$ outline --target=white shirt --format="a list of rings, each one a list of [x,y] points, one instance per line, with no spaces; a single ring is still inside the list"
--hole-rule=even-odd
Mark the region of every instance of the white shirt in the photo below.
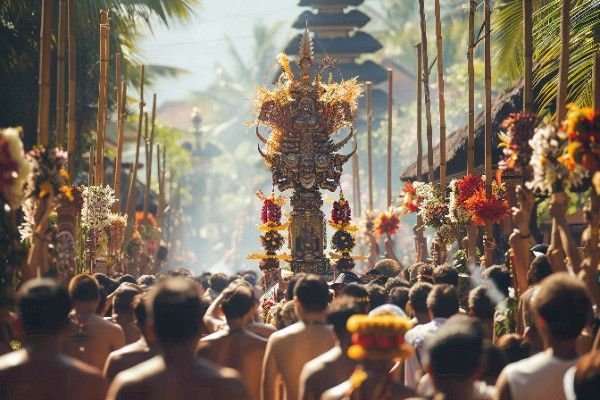
[[[416,375],[418,371],[422,370],[423,354],[424,343],[427,338],[437,332],[446,320],[445,318],[436,318],[428,323],[420,325],[418,325],[406,332],[405,337],[405,342],[413,346],[414,350],[413,354],[404,361],[404,385],[412,389],[416,389],[418,381]]]
[[[503,371],[508,383],[513,400],[545,399],[560,400],[565,400],[565,393],[563,385],[563,379],[566,371],[572,366],[576,364],[577,359],[567,360],[560,359],[552,355],[550,351],[546,350],[523,360],[507,365]]]

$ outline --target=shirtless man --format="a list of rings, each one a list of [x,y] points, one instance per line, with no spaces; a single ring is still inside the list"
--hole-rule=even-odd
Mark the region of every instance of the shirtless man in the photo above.
[[[298,399],[299,379],[302,368],[310,360],[332,348],[335,344],[335,337],[331,328],[326,321],[326,310],[329,299],[329,289],[326,282],[320,276],[309,274],[299,280],[295,286],[294,293],[296,312],[300,321],[280,331],[276,332],[269,338],[263,363],[262,389],[261,396],[262,400],[276,400],[278,396],[278,386],[279,376],[283,380],[285,399],[290,400]]]
[[[228,328],[220,330],[202,339],[199,343],[196,355],[209,360],[221,366],[236,369],[241,375],[254,400],[258,400],[260,395],[261,369],[256,367],[262,363],[267,340],[248,331],[246,325],[253,318],[255,301],[252,288],[244,282],[234,283],[222,292],[221,307],[227,320]]]
[[[133,306],[133,301],[135,296],[142,293],[142,290],[135,285],[129,284],[123,284],[115,291],[112,304],[113,306],[113,314],[108,320],[118,325],[122,328],[125,338],[126,344],[131,344],[139,340],[141,336],[141,332],[135,321]]]
[[[347,356],[347,351],[351,344],[351,336],[346,328],[347,321],[352,315],[359,314],[361,310],[351,297],[341,297],[334,300],[328,309],[327,320],[332,326],[338,341],[335,347],[323,354],[308,362],[302,370],[300,377],[300,388],[298,398],[302,400],[319,400],[325,391],[343,382],[350,377],[358,363]]]
[[[25,348],[0,357],[0,398],[8,400],[50,399],[81,400],[104,399],[106,388],[105,383],[97,370],[75,359],[61,354],[60,350],[68,331],[70,303],[67,291],[56,282],[46,279],[35,279],[25,283],[20,291],[18,301],[18,320],[25,336]]]
[[[138,295],[134,301],[135,306],[134,310],[136,322],[142,334],[141,338],[137,341],[122,348],[110,353],[105,365],[103,375],[110,383],[117,374],[136,365],[148,360],[158,354],[155,338],[147,321],[147,295]]]
[[[72,278],[69,285],[69,294],[74,307],[69,315],[69,336],[65,344],[64,349],[66,354],[89,364],[101,371],[109,354],[125,345],[125,338],[122,329],[117,325],[102,318],[95,313],[99,302],[99,285],[95,278],[90,275],[81,274]]]
[[[201,312],[201,303],[197,284],[182,278],[172,278],[160,283],[150,296],[151,311],[150,318],[162,354],[117,375],[110,387],[107,400],[151,400],[166,399],[173,400],[186,399],[218,399],[245,400],[250,396],[236,371],[227,368],[219,369],[213,364],[195,357],[194,352],[200,334]]]

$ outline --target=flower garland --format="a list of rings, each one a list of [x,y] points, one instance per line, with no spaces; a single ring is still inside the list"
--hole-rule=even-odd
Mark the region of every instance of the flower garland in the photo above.
[[[400,225],[400,218],[399,214],[396,209],[391,208],[386,211],[383,211],[376,216],[374,223],[374,231],[377,236],[381,236],[386,235],[392,236],[398,232]]]
[[[72,202],[73,198],[71,187],[67,185],[68,174],[66,169],[67,163],[67,152],[57,148],[45,148],[41,146],[37,146],[27,153],[27,157],[33,170],[28,185],[29,196],[38,199],[42,199],[51,196],[63,195]]]
[[[31,168],[25,156],[22,142],[20,138],[20,130],[15,128],[9,128],[5,129],[0,129],[0,196],[5,203],[12,209],[17,209],[25,196],[25,185]]]
[[[465,207],[473,223],[480,226],[483,226],[489,223],[493,224],[499,222],[509,215],[510,209],[508,202],[500,196],[494,193],[489,198],[486,194],[485,189],[480,189],[465,202]]]
[[[127,225],[127,216],[114,213],[111,213],[109,217],[109,223],[107,227],[108,245],[108,250],[110,254],[117,254],[121,253],[123,247]]]
[[[499,170],[513,169],[521,171],[529,167],[530,161],[532,154],[532,148],[529,143],[535,133],[535,129],[541,119],[535,114],[529,113],[512,113],[501,123],[501,128],[507,130],[498,134],[500,141],[499,147],[503,149],[504,156],[499,165]]]
[[[400,208],[403,215],[404,214],[417,213],[419,210],[419,205],[421,198],[417,196],[417,190],[413,183],[409,181],[404,183],[400,197],[402,201]]]
[[[331,247],[337,253],[332,253],[331,257],[336,260],[335,267],[338,272],[349,271],[355,267],[354,258],[351,254],[356,242],[353,234],[359,229],[351,223],[351,210],[349,202],[345,198],[342,192],[340,191],[339,199],[333,203],[329,224],[336,230],[331,239]]]
[[[109,225],[110,221],[111,207],[116,201],[113,190],[109,185],[103,186],[95,185],[97,186],[83,186],[82,189],[83,204],[81,212],[81,219],[82,225],[85,229],[90,230],[100,231]]]
[[[424,225],[437,229],[447,222],[448,208],[448,204],[445,199],[444,194],[435,184],[431,183],[415,182],[414,184],[416,195],[420,198],[419,205],[419,214],[421,217]]]
[[[565,130],[568,143],[563,154],[558,160],[570,170],[573,170],[579,164],[588,171],[589,176],[591,176],[600,169],[600,113],[595,112],[590,108],[580,108],[574,105],[570,105],[566,120],[563,122],[563,129]]]
[[[352,335],[352,344],[348,350],[348,356],[355,360],[394,360],[407,357],[412,353],[411,347],[405,343],[404,336],[411,326],[410,321],[405,317],[401,317],[393,315],[380,315],[376,316],[358,315],[354,315],[347,321],[347,329]]]

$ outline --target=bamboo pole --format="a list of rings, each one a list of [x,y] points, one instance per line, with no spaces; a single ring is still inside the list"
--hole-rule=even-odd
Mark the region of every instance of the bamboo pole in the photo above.
[[[446,186],[446,127],[445,104],[445,89],[444,74],[443,51],[442,32],[441,21],[440,2],[439,0],[435,0],[434,4],[436,24],[436,36],[437,58],[437,72],[439,115],[439,141],[440,163],[440,186],[443,191]]]
[[[67,44],[67,0],[59,0],[58,34],[57,41],[57,76],[56,99],[56,143],[59,148],[64,148],[65,128],[65,75],[66,69],[65,56]]]
[[[467,152],[467,174],[474,174],[474,141],[475,119],[474,83],[475,79],[474,74],[474,64],[473,59],[475,46],[474,29],[475,12],[477,5],[477,0],[470,0],[468,24],[468,40],[467,57],[468,79],[468,129]]]
[[[533,2],[530,0],[522,0],[523,16],[523,38],[524,60],[524,79],[523,102],[523,111],[529,113],[534,112],[533,87]]]
[[[357,215],[362,215],[361,195],[360,180],[360,176],[359,159],[358,152],[355,152],[352,158],[353,162],[352,166],[353,168],[353,173],[354,191],[353,195],[354,199],[354,205]],[[353,139],[354,144],[357,145],[357,138],[355,133]]]
[[[491,48],[490,25],[491,15],[490,4],[490,0],[484,0],[485,30],[484,44],[485,42],[484,59],[485,103],[485,173],[486,177],[485,182],[486,195],[488,198],[492,196],[492,182],[493,178],[492,173],[492,129],[491,106],[492,102],[491,81]],[[489,244],[493,243],[493,232],[491,222],[485,225],[486,239]],[[486,251],[485,258],[486,266],[491,266],[493,261],[491,256],[490,251]]]
[[[150,135],[147,139],[146,178],[146,182],[144,196],[143,208],[144,216],[145,221],[147,216],[149,205],[149,198],[151,182],[152,172],[153,151],[155,127],[156,105],[156,94],[153,94],[153,100],[151,120],[150,131]]]
[[[367,147],[368,169],[368,209],[373,211],[373,178],[372,155],[372,94],[371,92],[372,88],[372,84],[369,80],[366,84],[367,106]]]
[[[144,187],[144,192],[142,197],[143,205],[143,209],[142,207],[144,220],[145,222],[147,214],[147,209],[146,194],[148,190],[147,183],[147,176],[149,152],[149,131],[148,114],[146,111],[144,114],[144,151],[145,159],[146,181]]]
[[[75,176],[75,167],[76,157],[75,153],[76,141],[76,109],[77,105],[76,98],[76,54],[75,31],[75,0],[68,0],[67,8],[68,18],[68,73],[69,71],[68,95],[67,137],[68,165],[68,171],[70,179],[74,180]]]
[[[161,148],[159,144],[157,144],[156,147],[157,176],[158,188],[158,196],[157,217],[157,221],[161,229],[162,227],[162,223],[164,203],[163,199],[164,193],[164,182],[162,172],[162,170],[164,167],[161,161]]]
[[[119,202],[115,204],[113,212],[122,212],[122,207],[120,202],[121,196],[121,182],[122,156],[124,137],[124,126],[126,110],[126,102],[127,82],[123,81],[120,72],[120,66],[121,60],[120,53],[116,53],[116,62],[118,71],[117,75],[117,153],[115,163],[114,188],[115,193],[119,200]]]
[[[421,81],[422,71],[422,51],[421,44],[419,43],[415,46],[417,51],[417,83],[416,87],[417,105],[417,124],[416,128],[417,142],[417,176],[416,180],[421,181],[423,172],[422,169],[422,159],[423,155],[422,142],[422,85]],[[416,261],[419,262],[424,259],[424,252],[426,245],[424,242],[423,228],[421,228],[422,222],[422,218],[418,213],[414,234],[415,232],[415,239]]]
[[[556,111],[557,119],[559,123],[565,119],[566,115],[567,94],[568,88],[569,51],[569,46],[570,14],[570,0],[562,0],[561,17],[560,33],[561,39],[561,48],[559,70],[559,79],[558,86]]]
[[[100,58],[99,87],[98,103],[97,122],[96,151],[96,183],[101,186],[104,181],[104,148],[106,121],[106,106],[108,83],[109,39],[109,27],[108,10],[100,10],[100,42],[99,46]]]
[[[593,106],[596,112],[600,112],[600,50],[598,50],[595,55],[592,74],[593,90]]]
[[[140,97],[139,106],[138,125],[136,143],[135,160],[133,166],[133,170],[131,179],[129,185],[126,210],[128,215],[128,226],[133,226],[135,220],[136,198],[136,193],[137,171],[139,163],[139,150],[142,132],[144,117],[144,105],[145,107],[144,98],[144,65],[142,65],[140,72]]]
[[[88,186],[93,186],[95,183],[94,169],[95,163],[95,146],[91,145],[89,149],[88,168]]]
[[[393,90],[393,72],[391,68],[387,68],[388,86],[388,109],[387,111],[388,115],[387,122],[388,126],[387,137],[387,203],[387,208],[391,207],[392,201],[392,112]]]
[[[53,0],[42,0],[41,5],[41,15],[40,38],[39,46],[40,50],[40,55],[38,77],[38,103],[37,126],[37,144],[45,146],[49,146],[49,128],[50,98],[51,84],[50,80],[51,68],[51,44],[53,13]]]
[[[432,124],[431,119],[431,103],[429,87],[429,75],[430,71],[428,59],[427,44],[427,38],[426,23],[424,7],[424,0],[419,0],[420,21],[421,37],[422,65],[423,72],[421,77],[423,86],[426,122],[426,129],[428,149],[428,182],[434,182],[433,152]]]

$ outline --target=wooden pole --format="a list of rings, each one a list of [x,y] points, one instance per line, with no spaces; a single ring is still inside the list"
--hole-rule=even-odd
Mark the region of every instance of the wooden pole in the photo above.
[[[417,82],[416,86],[417,104],[417,124],[416,128],[417,140],[417,181],[421,180],[423,175],[422,166],[423,149],[422,148],[422,85],[421,78],[423,70],[422,69],[422,49],[420,43],[415,46],[417,51]],[[423,228],[420,228],[422,224],[422,217],[417,213],[417,220],[415,228],[415,239],[416,261],[419,262],[424,259],[424,251],[423,247],[427,245],[424,242]]]
[[[68,92],[68,105],[67,128],[68,173],[72,181],[75,177],[75,167],[76,157],[75,153],[76,141],[76,110],[77,106],[76,95],[76,54],[75,31],[75,0],[68,0],[68,21],[68,71],[69,75]]]
[[[51,68],[51,42],[53,14],[53,0],[42,0],[41,5],[41,15],[40,38],[39,46],[40,50],[40,55],[38,77],[38,104],[37,127],[37,144],[45,146],[49,146],[49,128],[50,98],[51,84],[50,80]]]
[[[146,193],[148,193],[147,180],[148,176],[147,173],[148,168],[149,148],[148,149],[149,143],[149,133],[148,114],[149,113],[145,112],[144,117],[144,132],[145,130],[144,139],[145,161],[146,177],[146,181],[144,187],[144,191],[142,199],[143,199],[143,209],[142,207],[144,220],[145,221],[147,214],[147,207],[148,209]]]
[[[468,79],[468,129],[467,152],[467,174],[474,174],[474,141],[475,119],[474,83],[475,79],[474,68],[474,50],[475,46],[474,39],[474,26],[475,12],[477,5],[477,0],[470,0],[468,24],[468,40],[467,57]]]
[[[522,0],[523,18],[523,37],[524,59],[524,79],[523,102],[523,111],[529,113],[534,112],[533,87],[533,2],[530,0]]]
[[[391,68],[387,68],[388,86],[388,99],[387,103],[388,107],[388,118],[387,125],[388,123],[387,142],[387,208],[391,207],[392,201],[392,112],[393,90],[393,72]]]
[[[491,15],[490,4],[490,0],[484,0],[485,27],[485,36],[484,41],[485,45],[484,56],[484,60],[485,64],[484,68],[485,92],[485,173],[486,177],[485,181],[486,195],[488,198],[492,196],[492,182],[493,178],[492,169],[492,129],[491,106],[492,102],[491,81],[491,48],[490,25]],[[491,222],[485,225],[486,238],[489,243],[493,243],[493,235]],[[491,266],[493,261],[491,255],[491,251],[486,251],[485,258],[486,262],[486,266]]]
[[[570,0],[562,0],[561,17],[560,33],[561,39],[561,48],[559,70],[559,79],[557,97],[556,113],[558,123],[562,122],[566,116],[566,111],[568,84],[569,54],[570,24]]]
[[[362,215],[361,195],[360,180],[360,176],[359,159],[358,152],[355,152],[352,158],[353,162],[352,166],[353,168],[353,173],[354,191],[353,195],[354,199],[354,204],[356,215]],[[357,138],[355,133],[353,136],[353,141],[356,146],[357,143]]]
[[[157,144],[156,147],[157,176],[158,188],[158,195],[157,218],[157,222],[162,229],[162,224],[164,203],[163,199],[164,193],[164,182],[162,172],[162,170],[164,167],[161,162],[161,148],[159,144]]]
[[[144,105],[145,107],[144,98],[144,65],[142,65],[140,72],[140,96],[139,107],[138,124],[136,144],[135,158],[132,175],[129,186],[127,202],[128,226],[133,226],[135,220],[136,200],[136,193],[137,171],[139,163],[139,151],[144,118]]]
[[[65,58],[67,43],[67,17],[67,0],[59,0],[58,34],[57,41],[57,76],[56,99],[56,145],[61,148],[64,148],[65,128],[65,79],[66,65]]]
[[[595,55],[592,74],[593,90],[593,106],[596,112],[600,112],[600,50],[598,50]]]
[[[96,153],[96,183],[103,186],[104,178],[104,147],[106,120],[106,106],[108,83],[109,40],[109,27],[108,10],[100,10],[100,46],[99,44],[100,55],[99,88],[97,122]]]
[[[156,105],[156,93],[153,96],[153,102],[151,120],[150,131],[150,135],[147,139],[147,150],[146,173],[146,185],[144,195],[144,209],[143,207],[144,215],[144,220],[146,219],[148,211],[149,205],[149,198],[152,173],[151,175],[152,170],[153,152],[155,127]]]
[[[117,97],[118,101],[117,110],[117,153],[115,163],[114,190],[116,195],[119,200],[114,207],[114,212],[119,212],[123,211],[120,203],[121,195],[121,184],[122,162],[122,157],[124,137],[124,125],[126,113],[126,102],[127,82],[121,81],[120,66],[121,60],[120,53],[116,53],[116,62],[118,67],[117,78]]]
[[[434,4],[436,24],[437,65],[438,100],[439,106],[439,141],[440,163],[440,186],[443,191],[446,186],[446,127],[445,104],[445,91],[444,72],[443,53],[442,30],[441,23],[440,0],[435,0]]]
[[[95,163],[95,147],[92,145],[89,150],[88,167],[88,186],[93,186],[95,183],[94,169]]]
[[[426,21],[424,7],[424,0],[419,0],[420,21],[421,37],[422,65],[423,72],[421,77],[423,86],[426,122],[426,129],[428,149],[428,182],[434,182],[433,152],[432,125],[431,118],[431,103],[429,87],[429,77],[430,69],[428,60],[427,43]]]
[[[366,84],[367,106],[367,145],[368,167],[368,209],[373,211],[373,179],[372,156],[372,96],[371,98],[372,83],[368,81]]]

